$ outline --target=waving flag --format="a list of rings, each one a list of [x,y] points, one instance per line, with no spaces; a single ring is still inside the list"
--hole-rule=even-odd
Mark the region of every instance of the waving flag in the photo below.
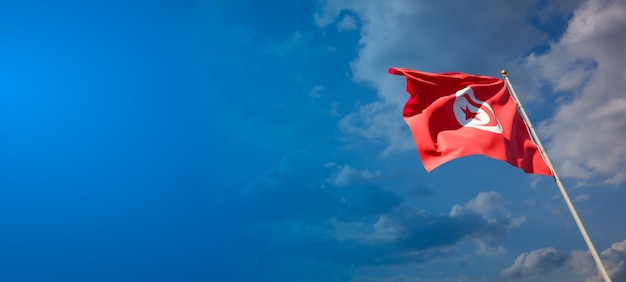
[[[504,81],[493,77],[472,75],[461,73],[447,73],[439,74],[423,72],[402,68],[390,68],[388,73],[405,76],[407,80],[406,90],[411,95],[404,107],[403,116],[411,131],[417,146],[422,163],[428,172],[450,160],[471,155],[482,155],[506,162],[528,173],[547,175],[552,175],[551,171],[542,157],[536,145],[530,137],[527,126],[517,111],[517,105],[511,97]]]

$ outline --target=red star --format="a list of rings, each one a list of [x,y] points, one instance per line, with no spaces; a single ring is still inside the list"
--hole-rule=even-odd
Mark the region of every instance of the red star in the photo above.
[[[469,106],[465,106],[465,108],[461,110],[465,113],[465,116],[466,120],[475,119],[480,121],[480,119],[476,117],[478,113],[476,112],[471,112],[468,107]]]

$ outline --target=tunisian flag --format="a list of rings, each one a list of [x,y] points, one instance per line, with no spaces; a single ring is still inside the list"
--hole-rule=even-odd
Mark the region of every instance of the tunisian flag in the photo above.
[[[528,173],[552,176],[551,171],[541,156],[537,146],[530,137],[527,126],[518,112],[516,103],[511,97],[504,81],[493,77],[472,75],[461,73],[444,73],[440,74],[421,72],[404,68],[390,68],[388,73],[405,76],[407,80],[406,90],[411,95],[404,107],[403,116],[411,131],[417,146],[422,163],[428,172],[450,160],[471,155],[482,155],[506,162]]]

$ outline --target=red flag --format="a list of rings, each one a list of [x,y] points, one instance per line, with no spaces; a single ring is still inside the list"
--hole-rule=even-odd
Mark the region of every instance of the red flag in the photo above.
[[[504,81],[493,77],[472,75],[461,73],[448,73],[438,74],[423,72],[402,68],[390,68],[388,73],[405,76],[407,80],[406,89],[410,96],[403,110],[403,116],[411,131],[417,146],[422,163],[428,172],[448,161],[470,155],[482,155],[506,162],[528,173],[547,175],[552,175],[551,171],[541,156],[537,146],[530,137],[528,128],[518,112],[516,104],[511,97]]]

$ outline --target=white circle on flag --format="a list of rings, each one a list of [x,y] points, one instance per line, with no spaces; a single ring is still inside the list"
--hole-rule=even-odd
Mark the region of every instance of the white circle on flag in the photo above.
[[[453,107],[454,114],[459,124],[465,127],[469,127],[499,134],[502,134],[502,127],[493,110],[489,104],[476,98],[472,88],[468,86],[456,92],[456,95]]]

